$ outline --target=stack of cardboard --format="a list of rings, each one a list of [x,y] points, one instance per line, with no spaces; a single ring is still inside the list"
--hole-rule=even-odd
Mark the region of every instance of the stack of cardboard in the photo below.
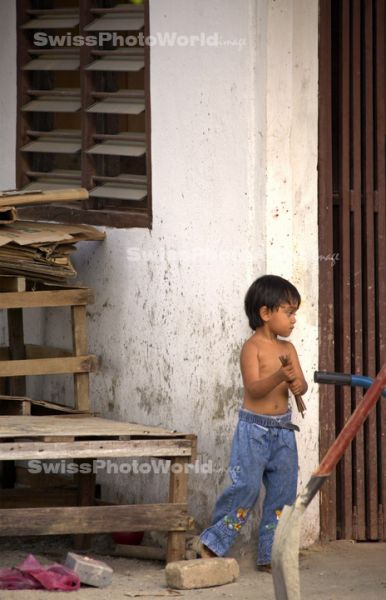
[[[83,200],[88,198],[88,192],[83,189],[67,190],[25,194],[11,192],[0,194],[0,275],[22,276],[33,280],[60,283],[76,276],[76,272],[69,257],[76,249],[75,244],[80,241],[103,240],[106,234],[93,227],[84,225],[74,225],[18,220],[17,210],[16,206],[21,205],[55,202],[63,202]]]

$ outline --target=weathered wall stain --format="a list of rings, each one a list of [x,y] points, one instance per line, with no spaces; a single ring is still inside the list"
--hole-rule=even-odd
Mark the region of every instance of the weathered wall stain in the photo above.
[[[233,412],[240,405],[243,394],[243,387],[234,385],[230,387],[227,387],[216,381],[214,393],[214,406],[215,410],[212,416],[213,420],[220,419],[226,419],[231,411]]]
[[[136,388],[136,391],[139,397],[138,403],[137,405],[147,414],[158,414],[159,407],[165,408],[170,406],[172,404],[172,400],[171,396],[167,393],[163,391],[156,391],[154,387],[148,386],[146,389]]]

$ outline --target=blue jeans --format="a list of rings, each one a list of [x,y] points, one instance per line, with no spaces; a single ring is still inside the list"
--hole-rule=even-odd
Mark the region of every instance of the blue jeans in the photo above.
[[[277,416],[260,415],[241,408],[239,414],[239,419],[232,443],[229,471],[231,483],[219,497],[216,503],[212,520],[212,525],[203,532],[200,537],[201,542],[219,556],[226,554],[248,517],[250,511],[257,501],[263,481],[266,490],[266,494],[259,528],[257,564],[270,564],[274,533],[284,504],[290,505],[294,502],[296,495],[298,466],[297,447],[290,412]]]

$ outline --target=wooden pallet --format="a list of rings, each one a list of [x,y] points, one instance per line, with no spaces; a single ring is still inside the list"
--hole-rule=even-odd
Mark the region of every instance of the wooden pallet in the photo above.
[[[22,508],[10,508],[10,491],[6,492],[4,500],[6,508],[0,508],[0,536],[19,535],[37,535],[79,533],[99,533],[120,530],[136,531],[141,530],[159,530],[168,532],[167,560],[182,560],[185,554],[185,533],[193,529],[194,523],[187,509],[187,487],[188,477],[185,465],[195,459],[196,436],[189,434],[183,434],[161,428],[114,421],[97,417],[83,416],[0,416],[0,460],[67,459],[90,461],[97,458],[154,457],[171,460],[168,503],[157,504],[93,506],[93,479],[87,474],[79,476],[81,506],[74,506]],[[66,505],[73,497],[69,489],[66,493]]]
[[[93,459],[132,457],[156,457],[171,460],[168,502],[160,504],[94,506],[95,473],[78,473],[74,487],[65,489],[61,495],[58,488],[33,488],[30,502],[25,502],[20,489],[0,490],[0,536],[17,535],[77,534],[78,548],[84,541],[84,534],[117,531],[159,530],[168,532],[167,561],[185,558],[185,533],[193,527],[193,519],[189,516],[187,506],[187,489],[188,477],[185,465],[195,459],[196,436],[189,434],[178,433],[162,428],[122,422],[90,416],[89,373],[96,370],[98,363],[97,358],[88,352],[86,306],[94,301],[93,291],[87,288],[64,288],[40,285],[33,289],[24,281],[0,278],[0,309],[7,309],[9,340],[8,346],[0,348],[0,412],[2,403],[8,414],[0,416],[0,460],[4,466],[20,460],[45,460],[72,459],[77,463],[92,463]],[[72,329],[72,350],[27,344],[24,340],[23,310],[33,307],[67,307],[71,309]],[[34,411],[50,413],[56,410],[52,403],[26,398],[26,377],[33,375],[73,373],[74,381],[74,399],[72,414],[33,415]],[[1,382],[9,381],[7,396]],[[71,411],[65,407],[58,407],[57,411]]]

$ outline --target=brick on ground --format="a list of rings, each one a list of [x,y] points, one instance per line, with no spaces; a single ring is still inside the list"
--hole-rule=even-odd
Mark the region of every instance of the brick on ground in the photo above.
[[[103,562],[91,558],[87,556],[83,556],[70,552],[67,555],[64,565],[73,571],[78,575],[80,582],[94,587],[103,588],[108,586],[112,583],[113,569]]]
[[[236,581],[239,575],[239,567],[237,561],[232,558],[210,558],[204,559],[187,560],[171,562],[165,567],[166,582],[169,587],[177,589],[189,589],[204,588],[222,585]]]

